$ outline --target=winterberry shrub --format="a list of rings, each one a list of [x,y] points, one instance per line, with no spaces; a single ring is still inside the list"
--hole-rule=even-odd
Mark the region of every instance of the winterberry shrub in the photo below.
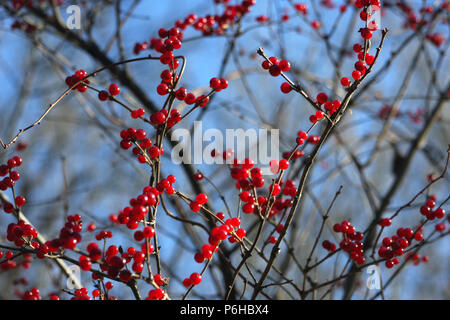
[[[71,1],[38,1],[10,0],[0,3],[0,12],[11,32],[2,33],[3,54],[0,117],[0,272],[1,298],[30,300],[201,299],[334,299],[440,298],[448,284],[439,280],[448,275],[449,241],[448,189],[449,135],[448,18],[450,7],[449,1],[340,0],[308,1],[276,1],[276,10],[267,10],[270,0],[140,1],[78,1],[81,25],[71,28],[61,15]]]

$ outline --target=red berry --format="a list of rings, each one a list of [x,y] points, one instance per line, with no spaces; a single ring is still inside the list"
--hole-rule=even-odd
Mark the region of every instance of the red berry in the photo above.
[[[183,281],[183,285],[186,287],[190,287],[192,284],[192,280],[188,278],[185,278]]]
[[[193,212],[197,212],[200,211],[201,207],[201,206],[198,202],[194,201],[193,200],[190,204],[190,208]]]
[[[279,63],[279,62],[278,58],[272,56],[272,57],[269,58],[270,62],[273,64],[274,64],[278,65]]]
[[[160,38],[166,38],[168,35],[168,33],[166,29],[162,28],[161,28],[158,30],[158,34]]]
[[[441,208],[439,208],[434,211],[434,216],[438,219],[442,219],[445,215],[445,210]]]
[[[160,111],[155,113],[150,116],[150,120],[152,124],[157,125],[163,124],[166,120],[166,117],[164,113]]]
[[[364,69],[365,71],[365,66],[363,61],[360,60],[356,62],[355,65],[355,69],[362,72]]]
[[[281,188],[279,184],[274,184],[270,186],[270,190],[272,191],[272,195],[275,196],[276,196],[281,192]]]
[[[387,227],[391,225],[391,219],[387,218],[383,218],[379,223],[379,225],[383,227]]]
[[[91,263],[89,259],[90,258],[88,258],[84,256],[81,256],[80,259],[80,268],[84,271],[89,271],[91,268]],[[84,258],[85,259],[81,259],[81,257],[84,257]]]
[[[9,159],[7,162],[8,167],[11,169],[15,167],[16,165],[16,161],[13,159]]]
[[[217,90],[215,89],[220,89],[221,87],[221,81],[217,78],[211,78],[210,82],[210,86],[211,88]]]
[[[435,203],[433,200],[430,199],[426,201],[426,206],[430,207],[431,208],[435,207],[436,204]]]
[[[95,298],[100,296],[100,290],[96,289],[95,288],[92,292],[92,296]]]
[[[284,82],[282,83],[280,88],[282,92],[286,94],[290,92],[292,89],[291,85],[287,82]]]
[[[422,241],[423,239],[423,234],[420,232],[416,232],[415,236],[414,234],[414,239],[417,241]]]
[[[109,86],[109,93],[113,96],[118,95],[120,93],[120,89],[118,85],[114,83]]]
[[[164,83],[162,83],[158,85],[157,89],[157,93],[160,95],[164,95],[168,93],[169,89],[168,85]]]
[[[194,94],[190,93],[187,93],[187,94],[184,100],[186,104],[191,105],[195,103],[196,102],[196,98]]]
[[[318,110],[315,115],[316,119],[320,120],[321,119],[324,117],[324,112],[320,110]]]
[[[175,93],[175,95],[177,99],[182,101],[186,98],[187,94],[187,89],[183,87],[180,87]]]
[[[23,196],[17,196],[15,199],[15,203],[18,207],[22,207],[25,204],[26,200]]]
[[[154,228],[150,226],[146,226],[143,230],[143,234],[145,238],[152,238],[154,236],[155,232]]]
[[[340,81],[341,85],[342,85],[346,87],[350,85],[351,82],[350,81],[347,77],[343,77],[343,79],[342,77]]]
[[[220,87],[222,90],[227,88],[229,84],[228,85],[228,80],[224,78],[221,78],[220,81],[221,87]]]
[[[328,99],[328,96],[324,93],[320,93],[316,96],[318,97],[316,98],[318,103],[321,104],[325,103]]]
[[[136,132],[136,137],[138,140],[142,140],[145,139],[146,135],[146,133],[144,129],[138,129]]]
[[[311,26],[315,29],[321,28],[320,27],[321,25],[319,21],[315,20],[313,22],[312,20]]]
[[[10,171],[10,175],[9,175],[12,180],[14,181],[18,181],[20,178],[20,174],[16,171]]]
[[[280,75],[281,74],[281,70],[279,66],[280,65],[274,64],[272,64],[269,69],[269,73],[273,76],[275,77]]]
[[[355,71],[352,72],[352,77],[356,80],[360,79],[362,75],[360,71],[355,70]]]
[[[289,162],[285,159],[283,159],[279,161],[279,169],[284,170],[285,170],[289,168]]]
[[[372,31],[371,31],[367,28],[362,28],[361,31],[361,35],[365,40],[366,38],[366,40],[371,38],[372,36]]]
[[[105,283],[105,287],[108,291],[112,289],[113,288],[113,284],[109,281]]]
[[[357,43],[358,44],[354,44],[353,49],[354,52],[357,53],[358,53],[363,49],[361,45]]]
[[[196,198],[196,202],[201,205],[206,204],[207,200],[208,202],[208,197],[204,194],[200,193],[202,194],[198,194]]]
[[[193,285],[197,285],[201,283],[202,277],[199,273],[192,273],[189,278],[191,281]]]
[[[164,278],[159,274],[155,274],[154,277],[154,279],[157,285],[161,286],[164,285]]]
[[[203,263],[205,259],[205,258],[201,252],[197,252],[194,256],[194,260],[198,263]]]
[[[246,233],[245,229],[241,228],[237,230],[236,229],[236,234],[239,238],[243,238],[246,234]]]
[[[340,224],[335,224],[333,227],[333,231],[338,233],[342,232],[342,228]]]
[[[387,260],[385,263],[386,267],[388,268],[392,268],[394,266],[394,262],[391,260]]]
[[[203,180],[204,177],[203,176],[201,173],[198,173],[194,174],[194,179],[198,181]]]
[[[392,243],[392,239],[388,237],[385,237],[384,239],[383,237],[382,244],[387,247],[391,245]]]
[[[104,90],[103,90],[99,92],[98,95],[99,100],[104,101],[105,101],[109,98],[109,94],[108,91]]]
[[[255,207],[253,203],[246,203],[245,205],[244,203],[243,209],[242,207],[244,213],[249,214],[249,213],[253,213],[255,209]]]
[[[286,72],[290,70],[290,63],[286,60],[281,60],[279,63],[280,70],[283,72]]]

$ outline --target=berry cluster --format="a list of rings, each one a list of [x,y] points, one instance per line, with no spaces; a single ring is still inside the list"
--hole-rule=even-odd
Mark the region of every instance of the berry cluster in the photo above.
[[[287,151],[288,152],[283,152],[282,157],[287,160],[288,159],[291,157],[292,160],[298,159],[304,156],[304,152],[305,151],[297,149],[292,155],[292,158],[291,156],[291,152]]]
[[[188,287],[200,284],[202,279],[202,277],[199,273],[195,272],[191,274],[189,278],[185,278],[182,283],[183,283],[184,286]]]
[[[80,256],[79,260],[81,269],[85,271],[91,270],[92,262],[99,263],[101,270],[107,273],[110,278],[115,278],[119,275],[119,280],[126,283],[130,280],[132,275],[128,269],[123,268],[134,259],[132,270],[138,273],[142,272],[144,267],[142,263],[146,258],[146,255],[141,251],[137,251],[131,246],[126,252],[122,252],[119,257],[118,253],[120,250],[116,245],[110,245],[103,253],[96,242],[92,242],[88,244],[87,249],[89,256]],[[92,278],[95,280],[99,278],[98,274],[92,273]]]
[[[339,245],[341,249],[348,253],[353,261],[358,264],[361,265],[365,263],[365,261],[362,241],[364,236],[361,232],[357,232],[354,226],[351,225],[348,221],[344,220],[339,224],[335,224],[333,227],[334,232],[341,233],[343,234],[343,238]],[[333,246],[327,244],[326,250],[332,251]]]
[[[37,246],[38,244],[32,242],[37,236],[38,234],[35,228],[21,220],[19,220],[17,224],[13,223],[9,224],[7,228],[7,240],[14,243],[16,246],[21,247],[25,244],[27,244],[33,247]]]
[[[165,294],[165,290],[161,288],[156,288],[158,289],[153,289],[149,291],[148,295],[146,298],[146,300],[161,300],[164,298]]]
[[[354,66],[354,70],[351,75],[354,80],[359,80],[367,72],[367,68],[375,62],[375,57],[371,55],[367,52],[367,40],[371,39],[373,31],[376,31],[379,27],[374,20],[370,20],[372,16],[376,11],[380,10],[380,5],[379,0],[357,0],[355,3],[356,8],[361,9],[360,14],[361,20],[366,22],[366,27],[360,29],[360,34],[365,43],[363,46],[358,43],[354,44],[353,49],[354,52],[357,53],[358,60]],[[351,82],[348,77],[343,77],[340,81],[343,86],[347,87],[351,85]]]
[[[254,166],[254,162],[251,158],[247,158],[241,163],[238,159],[234,158],[230,172],[230,176],[236,181],[235,188],[241,191],[240,198],[244,203],[242,207],[243,212],[247,214],[253,213],[258,214],[258,207],[261,211],[261,215],[266,211],[268,197],[258,196],[256,197],[249,192],[254,188],[259,189],[264,187],[265,183],[261,169]],[[268,187],[268,191],[271,196],[275,197],[281,194],[287,195],[293,197],[296,191],[293,181],[288,180],[284,189],[282,189],[283,182],[273,183]],[[277,198],[270,210],[269,216],[273,216],[284,208],[291,206],[291,200],[287,199]],[[273,173],[277,173],[281,170],[285,170],[289,168],[289,163],[285,158],[279,161],[273,160],[270,162],[270,166]],[[224,154],[224,158],[231,156],[232,152],[227,155]]]
[[[423,232],[424,222],[421,226],[417,226],[414,230],[410,228],[398,228],[395,235],[383,238],[382,243],[378,251],[379,256],[382,258],[387,259],[385,264],[387,268],[391,268],[399,263],[398,257],[402,256],[405,252],[405,249],[408,248],[413,240],[419,242],[424,239]],[[420,213],[428,219],[425,222],[436,219],[441,219],[445,217],[445,210],[442,208],[433,209],[436,205],[435,201],[437,200],[436,196],[430,195],[424,204],[420,209]],[[416,253],[408,252],[404,260],[412,260],[415,266],[420,263],[420,256]],[[384,218],[379,221],[379,225],[383,227],[387,227],[391,225],[391,218]],[[443,232],[446,228],[445,223],[439,223],[435,225],[435,230],[438,232]],[[428,257],[424,257],[423,262],[428,261]]]
[[[142,108],[140,108],[138,109],[132,110],[131,113],[131,117],[134,119],[140,118],[140,117],[144,116],[145,112],[146,111]]]
[[[412,261],[413,265],[416,266],[423,262],[425,263],[429,261],[429,259],[427,255],[422,256],[417,253],[414,253],[410,252],[406,254],[405,259],[407,261]]]
[[[242,5],[234,6],[227,6],[225,13],[221,16],[208,16],[204,18],[199,18],[191,13],[184,21],[177,21],[174,27],[169,29],[161,28],[158,32],[158,38],[152,38],[149,43],[144,42],[135,44],[134,53],[137,53],[148,48],[161,54],[159,60],[163,65],[167,65],[168,69],[163,70],[160,75],[161,81],[156,90],[159,95],[163,96],[168,94],[180,101],[184,101],[188,105],[195,105],[195,107],[205,107],[209,101],[210,97],[214,92],[218,92],[228,87],[228,81],[225,79],[212,78],[210,81],[211,92],[206,95],[203,94],[197,97],[192,93],[187,91],[185,87],[176,88],[180,79],[180,75],[175,72],[179,65],[179,57],[174,56],[174,51],[181,48],[184,35],[183,30],[191,25],[198,30],[202,30],[205,35],[215,33],[222,34],[224,29],[229,27],[236,17],[241,16],[249,11],[249,7],[253,5],[255,1],[245,0]],[[169,119],[167,109],[163,109],[151,115],[150,120],[153,125],[161,125],[165,123],[167,118],[167,127],[171,127],[181,120],[181,116],[177,110],[172,110]],[[132,117],[136,118],[143,115],[135,111]],[[214,28],[217,22],[218,27]]]
[[[291,67],[289,61],[285,60],[284,59],[280,61],[277,57],[270,57],[269,60],[264,60],[262,63],[262,68],[269,71],[270,74],[275,77],[279,76],[282,72],[286,72],[290,70]],[[286,92],[283,93],[288,93],[290,90]]]
[[[398,228],[396,234],[391,237],[384,237],[382,240],[382,244],[378,251],[378,255],[382,258],[387,259],[385,265],[387,268],[391,268],[395,265],[399,264],[398,258],[404,254],[404,250],[409,246],[412,240],[413,236],[416,241],[421,241],[423,238],[422,232],[422,228],[417,229],[416,233],[410,228]]]
[[[281,159],[280,161],[276,160],[272,160],[269,162],[270,168],[270,169],[274,175],[280,172],[280,170],[287,170],[289,167],[289,161],[286,159]]]
[[[183,31],[190,27],[201,32],[203,36],[215,35],[222,35],[240,19],[249,12],[251,7],[255,4],[256,0],[244,0],[238,5],[226,5],[222,14],[220,15],[207,15],[204,17],[199,17],[194,14],[190,14],[183,20],[177,20],[174,25],[174,27],[169,30],[162,28],[158,32],[159,38],[153,38],[148,42],[140,42],[136,43],[133,50],[136,55],[148,48],[164,54],[166,52],[180,49],[182,44],[181,42],[184,36]],[[221,3],[226,3],[229,1],[221,1]]]
[[[62,249],[68,249],[73,250],[80,241],[81,243],[82,237],[80,233],[82,230],[82,222],[81,217],[78,213],[74,215],[69,215],[65,224],[63,228],[60,229],[59,237],[47,242],[43,245],[38,248],[38,258],[43,258],[43,255],[49,253],[55,253]]]
[[[247,214],[253,213],[256,214],[260,214],[257,208],[259,205],[262,215],[266,211],[268,202],[268,198],[263,196],[258,196],[257,199],[247,191],[242,191],[240,195],[240,199],[245,203],[242,208],[243,212]],[[287,180],[285,184],[282,180],[279,184],[271,184],[269,187],[269,193],[271,193],[272,197],[276,197],[280,194],[293,198],[296,194],[297,190],[295,184],[292,180]],[[273,203],[268,214],[270,218],[283,210],[292,206],[292,199],[284,199],[281,197],[277,197]]]
[[[444,43],[445,39],[444,35],[440,33],[434,33],[432,34],[428,34],[426,35],[426,39],[430,41],[432,43],[437,47],[442,47],[440,46]]]
[[[306,15],[308,12],[308,8],[306,4],[300,3],[296,3],[295,2],[294,7],[298,12],[304,14],[302,15]]]
[[[74,296],[70,299],[73,300],[91,300],[91,298],[89,295],[88,289],[86,288],[82,288],[74,291]]]
[[[3,271],[7,271],[13,269],[14,269],[20,266],[24,269],[29,269],[30,267],[30,263],[32,262],[33,258],[31,254],[29,253],[14,254],[12,251],[9,250],[5,252],[4,256],[6,260],[1,263],[0,265],[0,269]],[[21,261],[18,262],[16,261],[18,256],[22,257]],[[0,251],[0,260],[3,256],[3,252]]]
[[[274,244],[278,241],[278,238],[276,236],[272,235],[271,234],[267,240],[269,243]],[[281,233],[284,228],[284,225],[282,224],[278,224],[275,229],[274,232],[279,233],[277,234]],[[273,232],[272,233],[273,235]]]
[[[322,247],[328,251],[330,252],[334,252],[336,249],[336,245],[328,240],[324,240],[322,243]]]
[[[320,139],[320,136],[316,135],[309,135],[304,131],[298,131],[297,133],[296,142],[297,146],[293,153],[292,152],[292,151],[283,152],[282,157],[286,160],[290,159],[295,160],[304,156],[304,152],[303,150],[298,148],[300,146],[304,145],[305,148],[306,144],[306,143],[315,144],[319,143]],[[273,171],[272,172],[276,173],[279,171]]]
[[[381,119],[387,119],[387,118],[391,112],[392,108],[390,105],[386,105],[386,104],[382,106],[378,112],[378,117]],[[400,115],[400,114],[397,110],[397,112],[394,111],[392,115],[393,118],[399,117]]]
[[[0,265],[0,269],[3,271],[7,271],[13,269],[14,269],[18,266],[17,265],[16,261],[12,260],[12,259],[14,256],[13,252],[8,250],[8,251],[5,252],[4,256],[6,259],[6,261],[2,262]],[[0,251],[0,258],[3,256],[3,252]]]
[[[289,82],[283,82],[280,88],[282,92],[286,94],[290,92],[293,88],[292,83],[283,73],[289,71],[291,67],[289,61],[285,60],[280,61],[277,57],[273,57],[267,58],[262,52],[258,52],[266,58],[262,63],[262,68],[269,71],[270,74],[275,77],[281,75]],[[328,101],[328,96],[322,92],[317,95],[316,99],[315,106],[318,110],[314,114],[309,117],[309,121],[314,125],[325,117],[324,111],[320,109],[320,105],[324,105],[325,110],[329,115],[333,115],[339,108],[341,104],[340,100],[335,100],[332,102]],[[303,156],[302,150],[295,150],[294,159]],[[307,135],[304,137],[297,137],[297,144],[301,145],[307,137]],[[286,153],[284,158],[289,160],[290,154]]]
[[[144,220],[147,213],[149,212],[150,208],[157,206],[159,203],[158,195],[165,190],[170,189],[171,185],[170,181],[173,181],[173,179],[166,179],[165,182],[159,185],[159,189],[154,187],[146,186],[143,190],[143,192],[135,198],[130,199],[130,205],[122,209],[119,213],[117,217],[117,223],[122,225],[126,225],[130,230],[134,230],[138,228],[140,222]]]
[[[20,174],[16,171],[12,169],[16,168],[22,165],[22,160],[20,156],[15,156],[8,160],[6,164],[0,164],[0,177],[4,177],[3,180],[0,180],[0,190],[3,191],[7,190],[9,188],[13,188],[16,181],[20,180]],[[22,206],[25,202],[25,200],[22,196],[19,200],[17,205]],[[11,211],[6,213],[11,213]],[[10,175],[7,177],[5,176]]]
[[[26,21],[22,20],[23,21],[17,20],[15,20],[13,24],[11,26],[11,30],[17,30],[15,29],[22,30],[27,34],[31,34],[37,30],[37,27],[34,25]]]
[[[189,205],[191,210],[194,212],[198,212],[201,208],[201,206],[207,203],[208,199],[207,195],[201,193],[197,195],[194,201],[191,201]]]
[[[239,241],[245,236],[246,232],[244,228],[239,228],[241,224],[240,218],[236,217],[228,219],[223,222],[224,216],[221,212],[217,214],[217,218],[220,219],[221,225],[217,227],[212,228],[209,238],[207,243],[202,246],[201,251],[197,252],[194,256],[194,260],[198,263],[202,263],[206,260],[212,259],[214,253],[217,252],[219,247],[222,242],[228,238],[229,243],[234,243]],[[185,278],[183,281],[183,285],[189,287],[193,285],[197,285],[201,282],[202,276],[198,273],[192,273],[189,278]]]
[[[76,83],[80,82],[74,89],[78,90],[80,92],[84,92],[88,89],[86,85],[90,84],[90,83],[89,79],[85,78],[87,77],[87,72],[81,69],[76,71],[73,75],[66,77],[65,82],[69,88],[70,88],[76,84]]]
[[[39,289],[35,288],[33,288],[29,290],[24,292],[23,297],[22,295],[22,300],[40,300],[41,298],[39,294]]]
[[[104,90],[99,91],[98,96],[99,100],[101,101],[105,101],[109,99],[110,99],[110,95],[113,96],[115,96],[119,94],[120,92],[120,88],[117,84],[113,83],[109,85],[108,91]]]
[[[445,211],[444,209],[440,207],[434,210],[435,209],[433,209],[436,205],[435,201],[437,200],[436,196],[432,195],[431,195],[427,201],[425,203],[420,209],[420,213],[427,218],[427,220],[441,219],[445,217]]]
[[[326,94],[322,92],[317,95],[316,100],[317,104],[319,105],[323,105],[325,110],[327,111],[330,116],[334,114],[339,108],[341,106],[341,102],[338,100],[329,101],[327,94]],[[323,112],[321,110],[317,110],[315,115],[310,116],[310,122],[315,123],[319,120],[321,120],[324,116]]]
[[[121,139],[120,145],[122,149],[127,150],[134,144],[136,145],[132,150],[133,153],[137,158],[140,163],[150,163],[151,159],[157,158],[163,154],[163,149],[156,146],[152,146],[152,142],[147,136],[147,132],[143,129],[136,129],[131,127],[126,130],[125,129],[120,132]]]

